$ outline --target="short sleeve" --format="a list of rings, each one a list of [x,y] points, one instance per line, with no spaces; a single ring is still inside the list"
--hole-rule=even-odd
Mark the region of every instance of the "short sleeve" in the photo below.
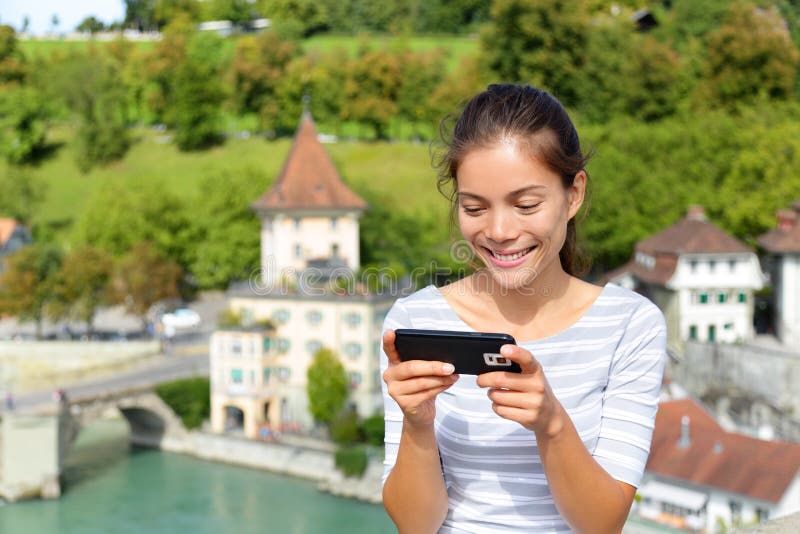
[[[396,461],[402,428],[403,415],[401,410],[394,400],[389,396],[385,382],[382,382],[382,391],[384,406],[385,430],[384,443],[385,447],[384,458],[384,468],[382,483],[385,482]],[[388,313],[384,321],[382,333],[388,329],[409,328],[411,323],[408,313],[400,301],[396,301]],[[388,359],[381,345],[380,362],[381,374],[388,368]]]
[[[657,307],[648,301],[637,306],[626,326],[611,362],[608,381],[604,394],[599,438],[592,457],[615,479],[638,487],[648,458],[657,409],[666,355],[666,327],[663,315]]]

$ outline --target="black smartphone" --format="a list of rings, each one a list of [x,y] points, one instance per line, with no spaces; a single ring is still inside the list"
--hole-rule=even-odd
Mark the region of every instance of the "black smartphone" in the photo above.
[[[437,330],[396,329],[395,346],[402,361],[419,360],[441,361],[453,364],[455,368],[455,373],[477,375],[489,372],[502,371],[521,373],[520,365],[500,355],[500,348],[506,344],[517,344],[512,336],[500,333],[485,333]]]

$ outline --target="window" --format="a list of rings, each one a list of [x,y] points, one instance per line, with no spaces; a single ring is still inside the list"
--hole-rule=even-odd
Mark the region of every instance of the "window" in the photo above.
[[[360,372],[348,372],[348,376],[351,388],[354,389],[360,385],[362,380],[362,376]]]
[[[691,260],[690,263],[690,269],[692,273],[696,273],[698,264],[697,260]]]
[[[288,339],[284,338],[277,338],[276,341],[276,347],[279,352],[286,352],[289,350],[290,346],[290,342]]]
[[[736,501],[730,500],[729,503],[729,507],[731,514],[731,522],[733,526],[739,526],[741,522],[742,503]]]
[[[709,263],[709,271],[710,273],[714,273],[716,268],[716,261],[714,260],[710,260]]]
[[[728,263],[730,272],[734,272],[736,268],[736,263],[737,263],[735,259],[731,259]]]
[[[241,369],[231,369],[231,382],[232,382],[236,384],[241,384],[243,381],[243,373]]]
[[[699,303],[702,304],[707,304],[709,299],[709,294],[704,292],[699,294]]]
[[[271,343],[271,338],[267,337],[263,338],[263,352],[268,352],[270,351]]]
[[[708,328],[708,341],[711,342],[715,342],[716,338],[716,326],[714,325],[709,325]]]
[[[330,220],[330,228],[333,230],[335,230],[337,226],[338,217],[331,217]]]
[[[269,368],[264,368],[263,371],[263,381],[266,385],[269,381],[269,380],[271,373],[271,369]]]
[[[732,330],[734,327],[734,323],[725,323],[723,327],[726,330]]]
[[[298,244],[296,244],[295,247],[295,253],[294,251],[295,258],[302,258],[303,256],[302,249],[302,245]]]
[[[287,367],[278,367],[277,370],[278,379],[283,382],[284,382],[288,381],[291,375],[291,369]]]
[[[250,370],[249,376],[250,380],[250,385],[254,385],[255,383],[255,372],[254,370]]]
[[[727,298],[727,293],[725,292],[719,292],[717,296],[718,301],[720,304],[724,304],[726,302]]]
[[[769,518],[769,510],[764,509],[757,507],[755,511],[756,518],[759,523],[767,521]]]
[[[747,294],[742,292],[741,291],[738,295],[738,302],[741,303],[746,303],[747,301]]]
[[[284,323],[288,322],[290,318],[290,314],[289,310],[283,309],[278,309],[273,314],[273,319],[278,323]]]
[[[360,325],[361,321],[361,315],[355,312],[345,313],[344,318],[345,322],[349,327],[354,328]]]
[[[697,325],[690,325],[689,328],[689,339],[692,340],[697,340],[697,338],[698,330]]]
[[[301,230],[302,224],[302,219],[298,217],[294,218],[294,226],[295,230]]]
[[[241,340],[237,338],[233,338],[231,341],[231,352],[235,355],[240,355],[242,351],[242,349]]]
[[[353,342],[345,344],[344,348],[344,352],[352,359],[356,358],[361,355],[362,349],[361,344]]]
[[[310,324],[315,326],[321,323],[323,317],[321,312],[317,310],[311,310],[306,313],[306,318],[309,323]]]
[[[331,245],[331,257],[334,258],[338,258],[339,256],[339,245],[335,243]]]
[[[314,356],[313,355],[322,348],[322,345],[320,341],[316,340],[311,340],[306,343],[306,348],[310,355]]]

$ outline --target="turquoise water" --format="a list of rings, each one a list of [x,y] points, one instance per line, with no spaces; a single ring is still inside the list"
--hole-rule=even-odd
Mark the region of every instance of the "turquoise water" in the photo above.
[[[382,507],[334,497],[317,491],[314,483],[255,470],[208,462],[177,454],[132,447],[127,442],[127,424],[123,420],[99,421],[82,432],[67,458],[64,473],[62,498],[57,501],[37,501],[0,505],[0,534],[55,534],[230,533],[310,534],[391,533],[396,532]]]

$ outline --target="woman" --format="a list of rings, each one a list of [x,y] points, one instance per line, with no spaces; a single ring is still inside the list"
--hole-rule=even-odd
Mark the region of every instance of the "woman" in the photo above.
[[[469,101],[455,125],[440,163],[440,189],[450,184],[461,233],[484,266],[474,274],[440,289],[430,286],[396,302],[387,316],[383,338],[386,447],[383,501],[400,534],[446,533],[557,532],[608,533],[621,531],[647,459],[664,363],[666,331],[662,314],[649,300],[615,285],[595,286],[578,279],[575,218],[583,202],[588,179],[577,133],[562,106],[549,93],[527,86],[493,85]],[[519,344],[503,346],[500,353],[521,365],[522,374],[500,372],[458,377],[449,363],[400,360],[393,344],[396,327],[509,333]]]

